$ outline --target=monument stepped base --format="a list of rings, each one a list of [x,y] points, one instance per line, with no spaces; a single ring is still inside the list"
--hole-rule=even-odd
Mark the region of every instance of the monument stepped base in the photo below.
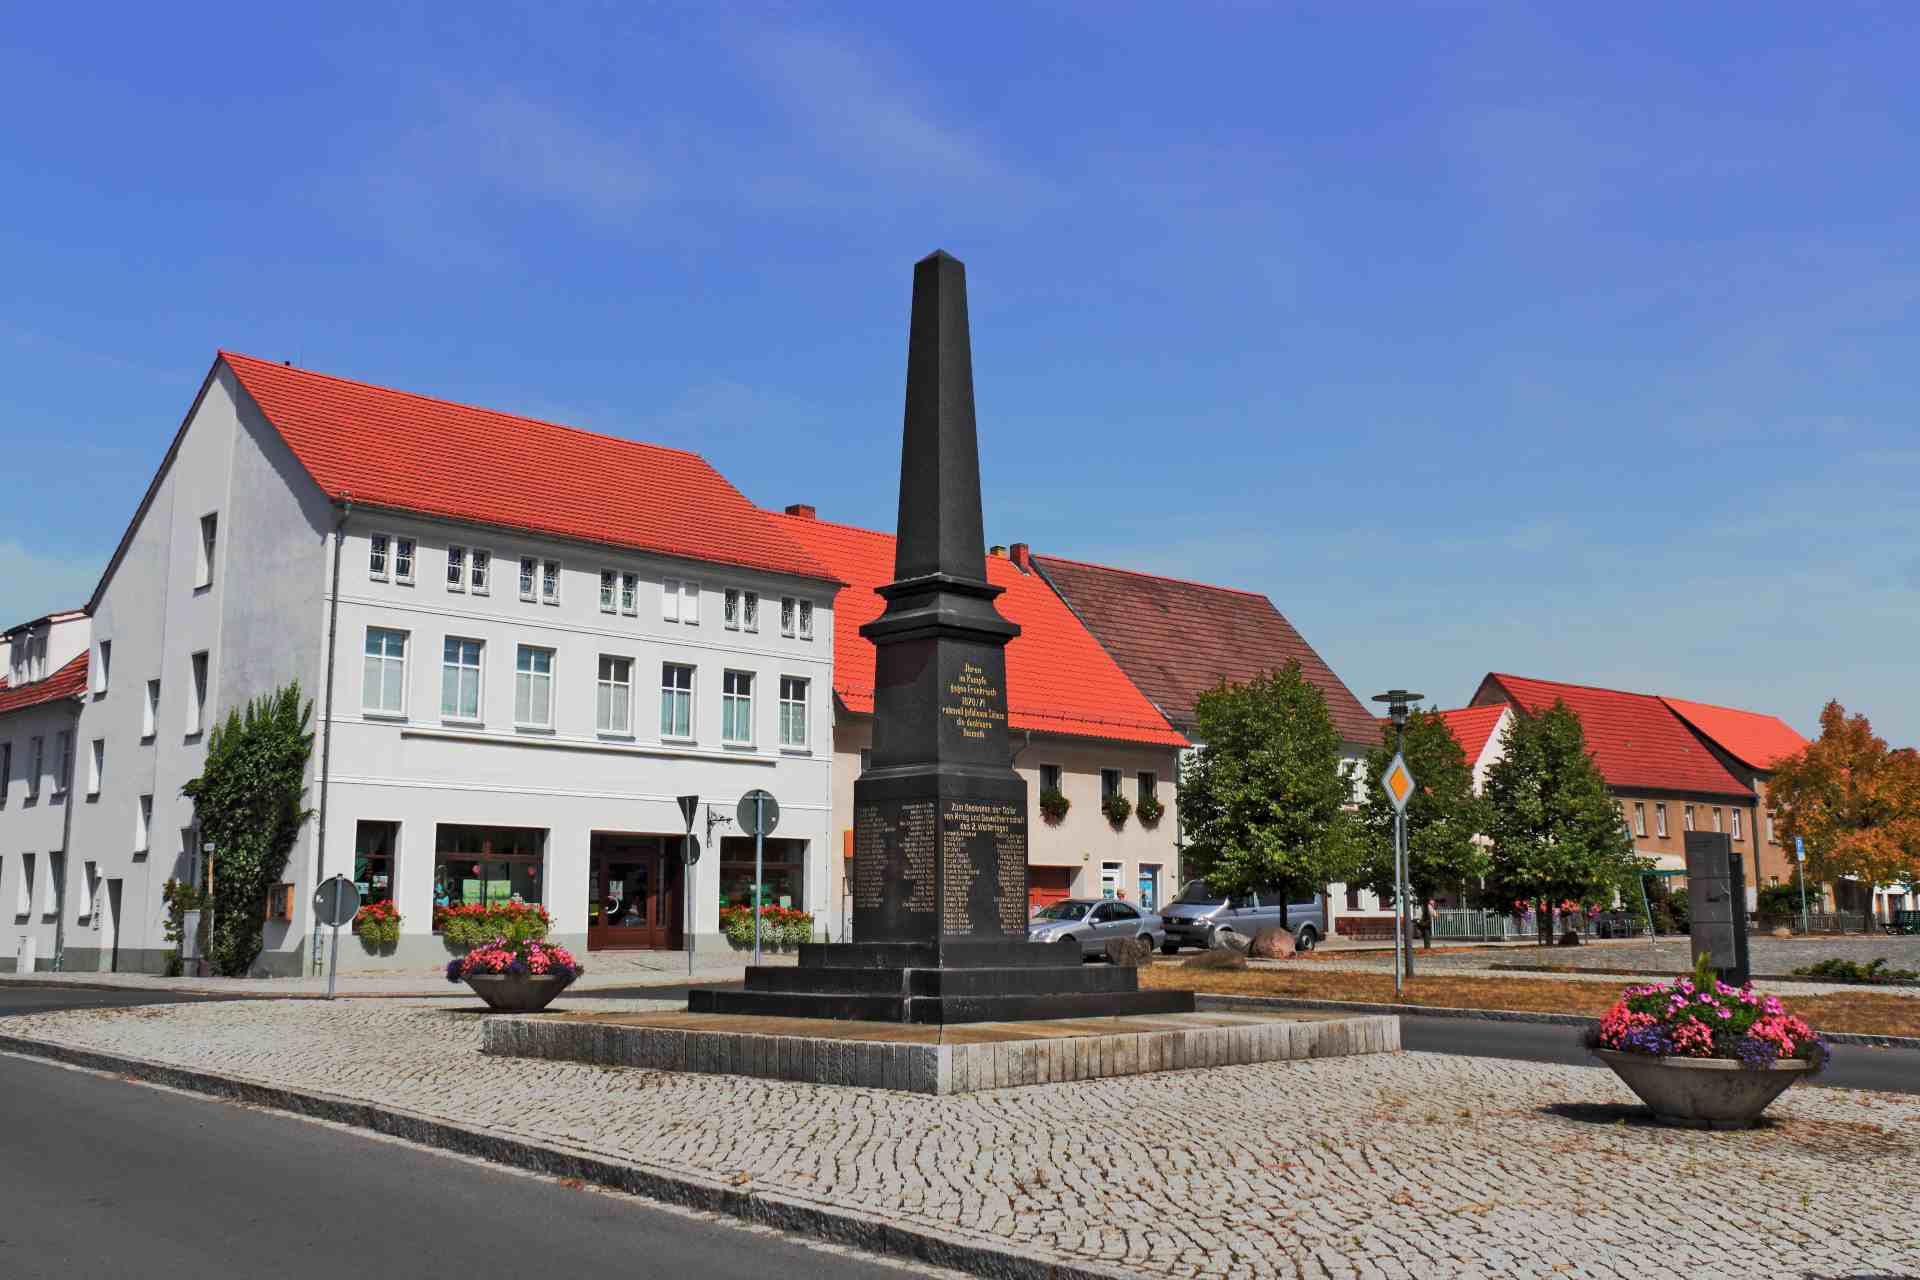
[[[1037,944],[1016,940],[947,939],[929,943],[813,944],[802,946],[797,967],[749,966],[743,990],[693,990],[687,1007],[691,1013],[941,1025],[1038,1019],[1049,1020],[1193,1012],[1194,996],[1186,991],[1139,991],[1135,968],[1084,964],[1078,943]]]
[[[1401,1025],[1394,1016],[1335,1017],[1217,1012],[976,1024],[957,1027],[669,1012],[657,1014],[556,1013],[484,1017],[482,1024],[483,1053],[571,1061],[600,1065],[719,1074],[943,1095],[1005,1087],[1089,1080],[1165,1071],[1398,1051]]]

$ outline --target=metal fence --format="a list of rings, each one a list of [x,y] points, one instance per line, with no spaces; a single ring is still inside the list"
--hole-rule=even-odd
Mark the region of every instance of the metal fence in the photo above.
[[[1530,913],[1522,916],[1482,910],[1456,909],[1433,912],[1434,941],[1533,941],[1539,936],[1536,918]],[[1571,930],[1585,937],[1594,932],[1599,918],[1591,919],[1580,913],[1555,914],[1552,935],[1556,938]]]
[[[1783,925],[1796,934],[1840,934],[1865,932],[1868,921],[1863,913],[1810,912],[1806,918],[1804,927],[1800,913],[1777,917],[1763,917],[1758,922],[1758,927],[1768,930]]]

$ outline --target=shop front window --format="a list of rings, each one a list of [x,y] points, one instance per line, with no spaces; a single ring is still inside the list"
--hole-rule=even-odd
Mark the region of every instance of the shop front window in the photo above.
[[[545,829],[440,824],[437,829],[434,875],[434,907],[513,904],[540,905],[543,899]]]
[[[356,824],[355,851],[353,878],[362,903],[368,903],[392,900],[395,894],[395,867],[399,828],[398,822],[362,820]]]
[[[769,838],[764,841],[761,904],[804,910],[804,857],[807,841]],[[722,906],[748,906],[753,904],[754,864],[754,840],[750,837],[722,837],[720,872]]]

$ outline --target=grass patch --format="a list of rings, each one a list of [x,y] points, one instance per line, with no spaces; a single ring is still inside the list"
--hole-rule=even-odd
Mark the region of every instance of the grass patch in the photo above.
[[[1408,982],[1398,1002],[1421,1006],[1573,1014],[1598,1018],[1618,997],[1619,989],[1611,984],[1543,979],[1469,976],[1422,976]],[[1156,965],[1139,971],[1142,989],[1185,990],[1211,994],[1290,997],[1377,1003],[1395,1003],[1392,975],[1350,972],[1253,970],[1237,971],[1188,970],[1176,965]],[[1920,1036],[1920,998],[1852,992],[1783,999],[1788,1008],[1819,1030],[1884,1035]]]

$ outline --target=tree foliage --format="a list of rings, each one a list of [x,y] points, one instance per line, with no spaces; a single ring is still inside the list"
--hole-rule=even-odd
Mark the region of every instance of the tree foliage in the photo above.
[[[1262,675],[1243,685],[1222,685],[1201,695],[1196,705],[1194,738],[1204,745],[1181,775],[1177,800],[1187,841],[1184,858],[1187,873],[1204,878],[1214,890],[1235,895],[1269,886],[1287,889],[1289,898],[1347,877],[1354,846],[1351,816],[1344,810],[1352,789],[1342,770],[1340,742],[1321,695],[1293,662],[1280,672]]]
[[[1559,700],[1543,714],[1514,716],[1503,735],[1503,756],[1489,768],[1486,785],[1487,832],[1492,841],[1486,896],[1502,903],[1533,899],[1547,905],[1608,897],[1642,869],[1619,809],[1587,748],[1579,715]],[[1541,937],[1548,938],[1550,914],[1541,910]]]
[[[302,703],[298,681],[251,702],[243,716],[237,710],[211,732],[203,773],[183,786],[182,793],[193,801],[202,843],[210,852],[213,923],[205,951],[216,972],[226,976],[246,976],[260,952],[268,889],[280,880],[299,831],[312,812],[304,807],[306,766],[312,749],[311,702]]]
[[[1424,903],[1452,885],[1477,884],[1489,871],[1490,861],[1485,847],[1473,838],[1487,828],[1486,805],[1474,791],[1472,768],[1456,738],[1439,713],[1416,710],[1409,715],[1400,748],[1417,787],[1407,806],[1408,880],[1414,902]],[[1360,855],[1351,883],[1362,884],[1386,901],[1394,889],[1394,810],[1390,799],[1379,785],[1369,785],[1359,817]],[[1396,749],[1391,741],[1369,751],[1364,768],[1368,781],[1384,776]]]
[[[1875,734],[1865,714],[1848,715],[1840,703],[1831,700],[1820,713],[1821,734],[1798,753],[1776,764],[1767,794],[1781,839],[1790,845],[1796,836],[1804,839],[1810,881],[1838,882],[1850,876],[1863,885],[1920,882],[1920,757],[1910,748],[1894,750]]]

